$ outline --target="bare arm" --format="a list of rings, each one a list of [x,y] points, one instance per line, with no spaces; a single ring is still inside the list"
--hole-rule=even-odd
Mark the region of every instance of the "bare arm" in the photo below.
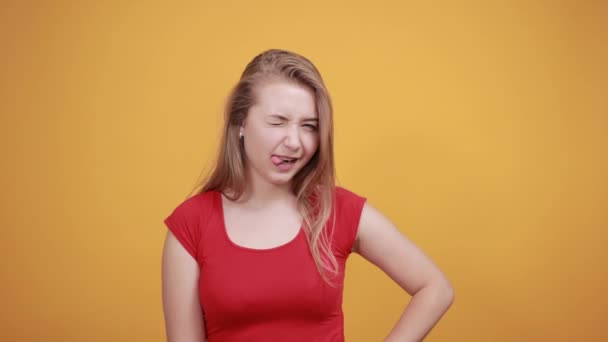
[[[381,269],[409,294],[412,298],[396,325],[384,341],[422,341],[452,304],[454,296],[454,292],[448,280],[436,265],[415,245],[390,222],[390,220],[367,202],[362,211],[357,238],[353,250]]]
[[[164,245],[162,259],[162,298],[165,321],[166,334],[168,342],[200,342],[206,340],[202,310],[200,304],[198,291],[199,269],[198,263],[192,257],[183,247],[173,234],[168,230]]]

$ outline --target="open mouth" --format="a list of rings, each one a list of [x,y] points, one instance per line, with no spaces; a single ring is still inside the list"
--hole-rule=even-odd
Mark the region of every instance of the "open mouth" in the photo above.
[[[272,162],[276,165],[288,164],[292,164],[296,162],[299,159],[297,158],[289,158],[273,155],[272,158]]]

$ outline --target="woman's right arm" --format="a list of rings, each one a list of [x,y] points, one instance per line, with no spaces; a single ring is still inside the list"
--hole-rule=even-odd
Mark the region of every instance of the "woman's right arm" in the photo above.
[[[168,229],[167,231],[162,256],[162,298],[167,342],[197,342],[206,341],[203,316],[199,298],[198,286],[199,278],[199,265]]]

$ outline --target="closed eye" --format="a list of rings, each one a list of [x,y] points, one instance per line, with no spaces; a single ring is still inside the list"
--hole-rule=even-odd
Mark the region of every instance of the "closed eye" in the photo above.
[[[310,124],[306,124],[303,126],[311,130],[315,131],[317,130],[317,126],[315,125]]]

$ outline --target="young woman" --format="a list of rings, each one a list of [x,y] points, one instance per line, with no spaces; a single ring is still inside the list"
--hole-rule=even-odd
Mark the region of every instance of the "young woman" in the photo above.
[[[388,334],[386,341],[420,341],[426,336],[452,303],[454,295],[450,283],[434,263],[363,197],[335,184],[332,109],[331,101],[321,76],[313,64],[301,55],[283,50],[268,50],[255,57],[247,66],[227,101],[223,134],[217,164],[198,192],[178,205],[164,221],[168,228],[162,256],[162,296],[167,338],[170,342],[201,341],[217,342],[246,341],[344,341],[342,302],[345,263],[350,253],[354,251],[381,269],[413,297],[395,327]]]

